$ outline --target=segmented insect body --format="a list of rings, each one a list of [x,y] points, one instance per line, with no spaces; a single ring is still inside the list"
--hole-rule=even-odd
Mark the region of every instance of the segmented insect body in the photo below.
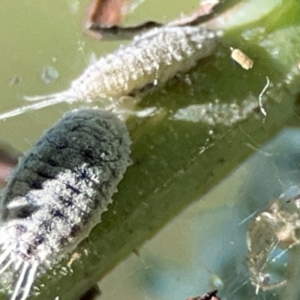
[[[0,236],[0,241],[2,252],[0,257],[1,275],[8,267],[18,277],[13,288],[13,293],[10,299],[24,300],[28,296],[37,273],[60,259],[67,253],[74,249],[89,233],[92,227],[99,223],[101,214],[106,210],[127,167],[130,163],[129,155],[131,142],[125,125],[111,113],[104,111],[87,109],[70,112],[43,135],[32,150],[20,161],[5,190],[2,202]]]
[[[129,95],[146,87],[153,85],[160,85],[166,82],[169,78],[173,77],[176,73],[186,71],[195,65],[198,60],[212,54],[216,48],[218,34],[201,26],[165,26],[160,28],[156,28],[137,37],[127,46],[120,47],[117,51],[102,58],[87,68],[79,78],[73,81],[69,89],[59,93],[50,95],[31,97],[24,97],[28,100],[41,102],[28,106],[23,107],[0,115],[0,119],[8,118],[20,114],[30,110],[34,110],[62,102],[72,102],[85,99],[92,100],[98,97],[103,98],[118,98]]]

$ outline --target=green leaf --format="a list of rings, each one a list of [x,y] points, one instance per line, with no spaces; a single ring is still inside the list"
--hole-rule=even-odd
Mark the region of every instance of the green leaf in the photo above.
[[[133,117],[126,121],[133,141],[132,154],[133,165],[129,167],[123,180],[119,186],[119,192],[113,196],[114,202],[103,216],[102,222],[94,228],[88,239],[81,244],[76,251],[43,275],[36,281],[40,293],[31,299],[76,299],[115,266],[148,239],[152,237],[161,227],[194,200],[214,187],[265,142],[269,140],[286,126],[298,123],[298,108],[297,101],[299,71],[297,67],[300,47],[298,19],[300,7],[297,1],[290,0],[288,5],[281,3],[269,14],[254,22],[227,29],[219,42],[219,47],[213,56],[201,61],[189,72],[173,79],[160,90],[151,92],[139,103],[139,109],[156,106],[158,114],[145,118]],[[204,116],[196,122],[190,117],[180,120],[174,117],[178,110],[194,105],[199,106],[211,104],[212,110],[206,112],[215,120],[212,126]],[[242,49],[254,62],[253,69],[246,71],[230,59],[230,47]],[[267,76],[271,83],[263,97],[263,106],[267,113],[265,118],[259,107],[259,96],[267,81]],[[245,114],[242,104],[248,102],[254,107]],[[61,272],[69,264],[73,271]],[[233,114],[234,109],[238,110],[238,114]],[[232,102],[236,104],[235,108],[231,107]]]

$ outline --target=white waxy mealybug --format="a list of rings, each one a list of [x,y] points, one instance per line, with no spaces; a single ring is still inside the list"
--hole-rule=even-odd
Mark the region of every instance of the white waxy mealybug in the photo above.
[[[6,188],[1,203],[1,215],[0,238],[1,253],[0,258],[0,273],[3,274],[8,268],[14,275],[14,281],[10,300],[23,300],[27,298],[34,282],[36,275],[58,261],[66,254],[74,249],[83,239],[87,237],[90,231],[100,220],[101,215],[107,208],[112,196],[117,191],[117,186],[131,161],[129,157],[131,142],[125,124],[110,112],[90,109],[82,109],[69,113],[43,135],[32,150],[21,159]],[[1,274],[1,281],[5,280]],[[6,285],[11,283],[1,282]]]
[[[198,104],[190,105],[186,107],[180,109],[174,114],[172,118],[176,120],[191,122],[199,122],[213,126],[215,126],[219,124],[225,126],[231,126],[243,120],[245,120],[251,115],[255,113],[255,110],[258,106],[256,98],[250,96],[239,104],[235,102],[229,103],[221,103],[217,100],[213,102]]]
[[[201,26],[165,26],[160,28],[156,28],[136,37],[128,46],[122,46],[113,53],[101,58],[95,63],[88,67],[80,77],[72,82],[69,89],[59,93],[48,95],[32,97],[25,97],[25,99],[32,101],[42,101],[35,104],[23,107],[0,115],[0,119],[4,119],[21,114],[27,111],[38,109],[58,103],[65,102],[73,102],[81,100],[85,100],[92,101],[98,97],[103,98],[118,99],[124,96],[127,96],[153,85],[161,85],[171,78],[177,73],[186,71],[193,67],[199,59],[209,56],[215,51],[217,43],[217,38],[218,34]]]

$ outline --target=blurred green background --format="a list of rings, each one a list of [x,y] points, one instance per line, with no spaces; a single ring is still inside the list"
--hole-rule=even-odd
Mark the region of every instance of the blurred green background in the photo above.
[[[139,109],[156,106],[161,113],[149,118],[131,118],[126,122],[133,140],[132,151],[133,165],[129,168],[109,210],[87,240],[76,251],[79,258],[72,263],[72,271],[60,272],[71,261],[69,256],[37,280],[36,295],[31,299],[76,299],[122,260],[135,251],[131,256],[100,282],[101,299],[181,299],[205,293],[208,289],[219,288],[222,299],[297,299],[298,291],[292,275],[298,268],[292,255],[297,255],[297,249],[284,257],[286,262],[276,264],[288,266],[279,276],[290,279],[286,287],[255,295],[255,288],[249,283],[250,274],[246,265],[246,230],[257,214],[265,209],[272,198],[276,197],[298,183],[298,135],[297,131],[287,132],[270,148],[260,150],[261,146],[286,127],[298,125],[299,38],[300,5],[297,0],[277,1],[266,0],[265,1],[222,1],[229,6],[238,3],[232,10],[223,13],[209,25],[225,31],[215,55],[202,61],[186,75],[171,80],[164,88],[147,95],[139,105]],[[54,2],[3,0],[0,12],[1,27],[0,112],[26,105],[21,96],[54,93],[66,89],[82,72],[94,56],[99,57],[128,42],[102,42],[93,40],[83,33],[88,1],[58,1]],[[1,121],[0,128],[0,139],[8,142],[21,151],[31,148],[40,135],[67,111],[86,104],[76,103],[72,105],[62,104]],[[204,122],[178,121],[173,118],[177,111],[190,105],[235,103],[239,105],[245,100],[256,101],[266,82],[267,75],[271,83],[263,99],[267,115],[266,119],[258,110],[250,113],[245,120],[240,120],[229,127],[225,125],[228,116],[223,116],[225,122],[212,126]],[[198,1],[145,1],[126,17],[126,24],[135,24],[147,20],[168,21],[198,8]],[[231,60],[229,47],[240,48],[254,60],[254,69],[246,71]],[[200,197],[213,188],[248,157],[258,151],[258,157],[243,167],[199,202]],[[181,211],[181,215],[167,225],[149,242],[140,248],[141,243],[150,238]],[[184,210],[192,202],[191,206]]]

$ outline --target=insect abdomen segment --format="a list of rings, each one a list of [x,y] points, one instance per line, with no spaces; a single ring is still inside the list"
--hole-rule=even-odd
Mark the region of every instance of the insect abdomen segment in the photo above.
[[[32,150],[28,152],[20,162],[6,188],[2,202],[0,237],[2,252],[0,259],[0,274],[8,268],[14,267],[15,272],[19,272],[18,279],[14,287],[14,292],[11,299],[26,299],[30,290],[37,272],[43,267],[59,260],[67,253],[74,249],[80,241],[87,237],[92,227],[99,223],[101,214],[106,211],[112,196],[117,191],[117,186],[130,162],[129,156],[131,142],[125,124],[111,113],[98,110],[84,109],[69,113],[43,135]]]

